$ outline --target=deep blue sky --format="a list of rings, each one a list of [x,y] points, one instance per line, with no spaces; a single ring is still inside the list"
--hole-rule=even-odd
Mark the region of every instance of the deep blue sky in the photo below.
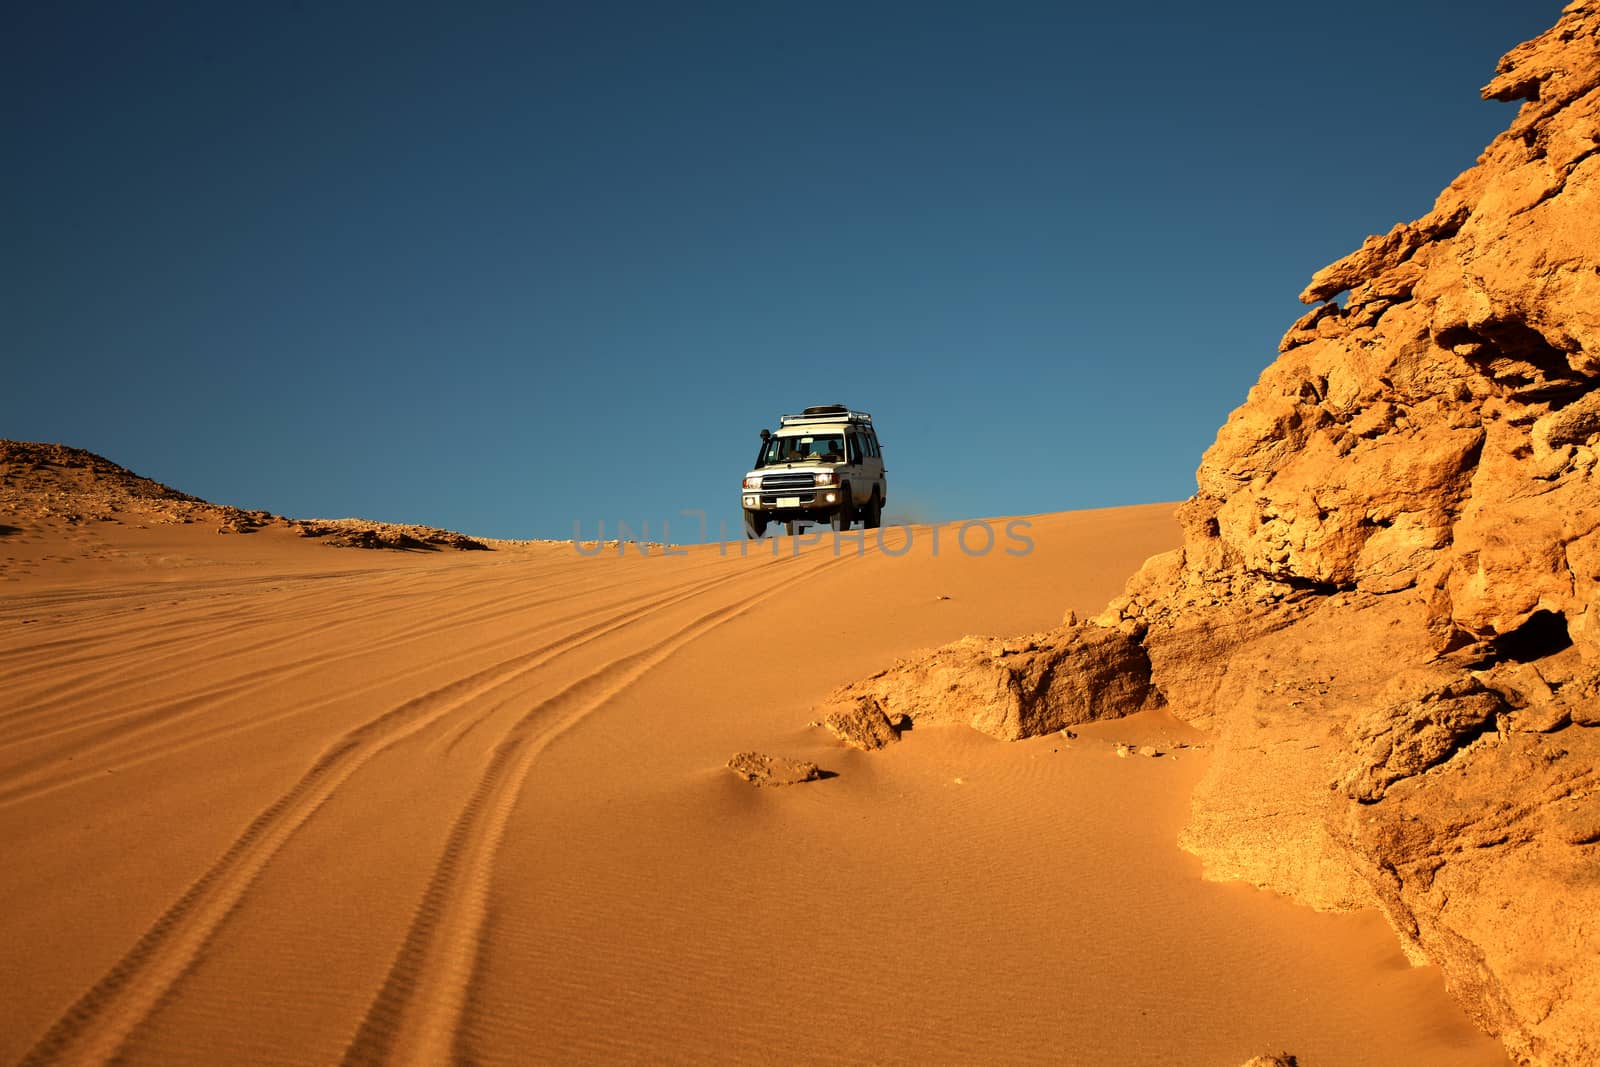
[[[1512,117],[1512,106],[1477,99],[1500,54],[1554,22],[1561,1],[1355,0],[1337,6],[1152,1],[1098,5],[1056,3],[48,4],[12,6],[0,48],[3,101],[0,436],[77,444],[210,500],[297,514],[421,521],[496,536],[571,536],[574,522],[652,521],[695,507],[737,525],[737,482],[778,413],[837,400],[876,414],[900,517],[948,519],[1136,503],[1188,496],[1199,455],[1274,352],[1310,273],[1399,221],[1413,219]]]

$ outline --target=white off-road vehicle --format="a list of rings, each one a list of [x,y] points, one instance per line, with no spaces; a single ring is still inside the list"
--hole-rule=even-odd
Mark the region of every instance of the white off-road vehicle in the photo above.
[[[782,415],[778,431],[761,430],[762,444],[753,469],[743,479],[742,504],[747,537],[761,538],[771,522],[782,522],[790,535],[804,522],[830,523],[835,530],[848,529],[858,518],[865,529],[879,528],[887,495],[883,457],[871,416],[840,405],[807,407],[800,415]]]

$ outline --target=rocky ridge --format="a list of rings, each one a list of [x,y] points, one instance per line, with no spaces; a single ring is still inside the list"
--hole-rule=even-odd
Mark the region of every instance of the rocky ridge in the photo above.
[[[0,439],[0,513],[10,521],[72,526],[103,522],[139,525],[209,524],[222,534],[246,534],[279,524],[304,537],[315,538],[330,546],[363,548],[487,550],[489,544],[453,531],[424,526],[373,522],[359,519],[293,520],[264,511],[214,504],[136,474],[93,452],[63,445]]]
[[[1600,1062],[1600,687],[1600,79],[1600,0],[1574,0],[1549,32],[1508,52],[1482,96],[1521,103],[1514,120],[1419,220],[1398,225],[1315,275],[1301,299],[1316,306],[1287,330],[1277,355],[1201,459],[1195,495],[1180,508],[1184,547],[1151,559],[1095,620],[1022,640],[1048,662],[1049,685],[1026,685],[1039,669],[1010,670],[1005,646],[969,639],[837,692],[826,710],[847,726],[865,719],[875,735],[899,721],[964,721],[1008,738],[1058,727],[1063,706],[1087,717],[1118,714],[1164,699],[1174,715],[1218,735],[1209,771],[1196,791],[1182,845],[1202,857],[1209,877],[1246,880],[1325,909],[1381,906],[1412,958],[1438,964],[1453,995],[1522,1062],[1574,1066]],[[1111,683],[1066,648],[1114,647],[1126,673]],[[1142,699],[1058,700],[1074,683],[1094,696],[1146,689]]]

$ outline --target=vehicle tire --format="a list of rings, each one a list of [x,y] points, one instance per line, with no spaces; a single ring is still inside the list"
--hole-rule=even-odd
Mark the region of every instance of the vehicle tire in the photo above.
[[[882,506],[876,487],[863,512],[863,529],[877,529],[881,527],[882,519]]]
[[[765,534],[768,523],[768,517],[763,513],[758,511],[744,510],[744,523],[746,536],[751,539],[758,539]]]
[[[848,530],[854,517],[854,510],[849,487],[841,487],[841,501],[830,517],[831,526],[835,531]]]

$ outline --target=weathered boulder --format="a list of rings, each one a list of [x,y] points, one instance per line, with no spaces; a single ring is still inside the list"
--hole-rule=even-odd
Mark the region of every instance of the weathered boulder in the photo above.
[[[965,724],[1004,741],[1034,736],[1079,723],[1119,716],[1160,704],[1160,694],[1151,686],[1149,660],[1139,643],[1123,631],[1088,624],[1011,639],[967,637],[835,691],[824,705],[824,723],[844,740],[861,748],[877,748],[891,740],[903,722]]]

